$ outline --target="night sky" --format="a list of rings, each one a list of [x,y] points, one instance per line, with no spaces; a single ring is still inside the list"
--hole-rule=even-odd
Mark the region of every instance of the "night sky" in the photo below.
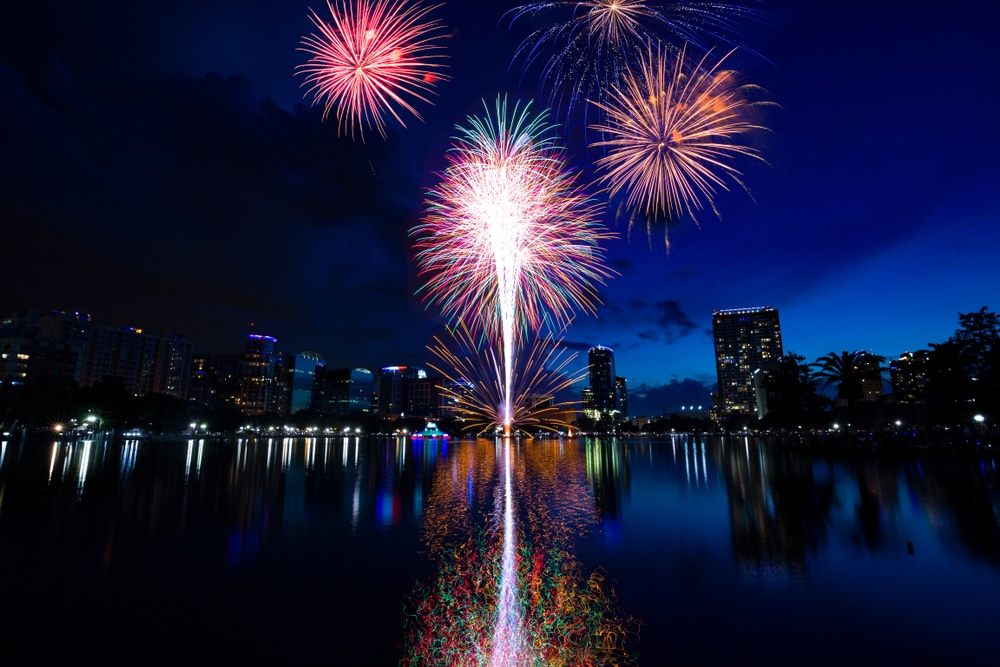
[[[421,365],[441,319],[419,301],[408,231],[422,214],[423,189],[434,184],[455,126],[501,93],[532,99],[537,77],[510,60],[531,25],[501,18],[516,2],[449,1],[435,13],[448,26],[449,82],[439,84],[436,105],[418,107],[425,119],[393,127],[387,141],[370,132],[366,143],[338,137],[336,125],[311,106],[292,69],[309,57],[296,49],[302,36],[313,31],[307,9],[327,12],[323,2],[204,0],[85,3],[42,1],[7,3],[0,15],[0,217],[3,227],[0,316],[29,308],[85,311],[97,322],[189,336],[198,352],[239,352],[249,331],[276,336],[284,353],[316,350],[333,366]],[[754,139],[768,163],[738,162],[752,195],[737,188],[716,198],[721,220],[709,212],[672,227],[668,253],[659,234],[632,233],[609,212],[606,223],[622,236],[607,246],[609,265],[620,274],[603,288],[597,317],[581,314],[566,334],[566,344],[583,351],[596,343],[615,348],[618,374],[628,378],[636,414],[707,402],[715,377],[711,332],[712,310],[768,305],[779,309],[785,350],[813,359],[830,351],[862,349],[890,357],[946,340],[957,327],[957,313],[1000,307],[998,113],[997,4],[971,0],[937,3],[871,0],[830,3],[780,0],[762,5],[768,20],[741,23],[741,40],[754,51],[733,56],[744,81],[762,85],[779,105],[761,118],[771,131]],[[566,125],[571,166],[592,175],[580,128]]]

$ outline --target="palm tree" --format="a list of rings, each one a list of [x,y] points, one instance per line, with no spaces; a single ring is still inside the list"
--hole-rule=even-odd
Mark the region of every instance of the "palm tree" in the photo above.
[[[882,356],[856,350],[849,352],[845,350],[839,354],[831,352],[818,358],[811,366],[817,369],[813,374],[814,378],[822,382],[824,387],[835,382],[837,386],[837,398],[847,401],[849,421],[852,425],[856,423],[855,405],[858,400],[864,397],[863,378],[876,370],[880,377],[883,370],[881,365],[886,359]]]

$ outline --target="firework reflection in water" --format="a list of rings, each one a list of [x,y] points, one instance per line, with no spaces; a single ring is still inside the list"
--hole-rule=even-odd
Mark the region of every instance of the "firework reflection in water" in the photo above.
[[[639,622],[622,613],[602,573],[595,571],[588,576],[575,555],[575,541],[596,528],[599,518],[577,441],[534,441],[516,446],[512,440],[478,440],[450,448],[448,458],[436,467],[421,526],[422,538],[439,572],[431,582],[418,585],[406,603],[407,620],[401,666],[440,665],[463,667],[500,665],[505,658],[516,655],[518,667],[634,665],[638,658],[627,650],[637,638]],[[517,576],[507,581],[516,584],[515,611],[520,624],[516,643],[498,647],[495,621],[501,610],[505,551],[513,546]],[[511,507],[511,530],[506,530],[508,499]]]

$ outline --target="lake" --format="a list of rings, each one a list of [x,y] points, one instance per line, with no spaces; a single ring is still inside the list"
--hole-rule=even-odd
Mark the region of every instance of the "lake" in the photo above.
[[[950,665],[997,664],[993,635],[1000,621],[1000,490],[995,459],[968,453],[825,453],[791,449],[754,437],[679,436],[662,440],[384,440],[353,437],[148,441],[3,441],[0,445],[0,660],[7,664],[85,662],[119,664],[199,662],[353,665]]]

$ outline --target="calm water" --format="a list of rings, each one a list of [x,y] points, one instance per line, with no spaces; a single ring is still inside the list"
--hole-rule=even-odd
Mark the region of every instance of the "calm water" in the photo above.
[[[755,439],[682,438],[658,442],[454,441],[446,444],[344,439],[183,440],[167,442],[2,442],[0,457],[0,662],[202,662],[352,665],[510,665],[582,664],[695,665],[996,664],[995,632],[1000,618],[1000,491],[995,460],[940,456],[828,456],[786,451]]]

